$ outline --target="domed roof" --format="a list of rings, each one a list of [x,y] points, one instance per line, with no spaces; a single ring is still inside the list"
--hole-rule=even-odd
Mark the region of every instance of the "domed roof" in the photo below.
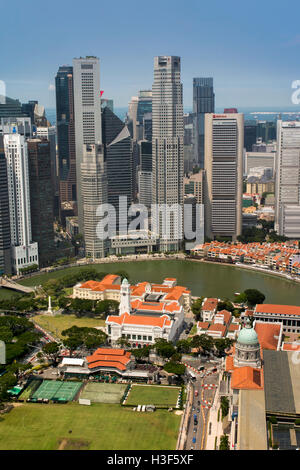
[[[253,345],[258,344],[258,338],[257,334],[253,328],[251,327],[250,323],[246,323],[248,324],[243,328],[241,330],[239,334],[237,339],[238,343],[249,345]]]
[[[129,283],[127,279],[128,278],[124,278],[122,282],[122,285],[128,285]]]

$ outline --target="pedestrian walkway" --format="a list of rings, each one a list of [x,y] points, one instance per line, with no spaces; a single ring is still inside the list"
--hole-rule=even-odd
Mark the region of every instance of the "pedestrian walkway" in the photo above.
[[[215,395],[213,404],[210,410],[209,419],[208,430],[206,444],[206,450],[214,450],[215,446],[216,436],[217,438],[217,444],[219,446],[220,438],[223,434],[223,430],[221,418],[221,411],[220,414],[220,420],[218,421],[219,398],[218,390]]]

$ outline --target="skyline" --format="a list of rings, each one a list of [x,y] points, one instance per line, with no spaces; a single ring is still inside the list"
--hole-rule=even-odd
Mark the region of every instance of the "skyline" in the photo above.
[[[300,47],[297,16],[299,5],[293,0],[285,10],[280,2],[260,2],[254,0],[249,8],[234,0],[221,4],[215,0],[203,5],[193,0],[189,1],[189,9],[177,2],[166,1],[162,4],[154,0],[148,10],[142,9],[136,0],[131,0],[129,6],[118,1],[113,3],[90,1],[88,9],[77,2],[66,1],[62,4],[56,0],[42,8],[36,0],[31,1],[31,8],[17,0],[14,14],[7,17],[0,34],[4,38],[10,37],[2,54],[2,63],[6,64],[0,78],[6,82],[7,96],[25,101],[36,99],[47,108],[55,108],[55,93],[54,78],[60,65],[71,64],[74,57],[94,55],[100,58],[100,86],[104,93],[103,97],[113,99],[115,107],[125,107],[133,96],[141,89],[151,89],[153,81],[153,58],[159,55],[179,55],[182,62],[183,100],[185,108],[192,105],[192,81],[194,77],[213,77],[216,97],[216,107],[282,106],[299,109],[291,100],[292,90],[291,85],[294,80],[300,79],[300,70],[296,60]],[[26,47],[19,48],[22,40]],[[10,35],[12,28],[17,34]]]

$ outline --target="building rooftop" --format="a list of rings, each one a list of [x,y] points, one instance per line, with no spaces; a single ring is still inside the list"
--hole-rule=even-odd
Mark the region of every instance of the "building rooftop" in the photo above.
[[[271,304],[257,304],[256,307],[255,312],[258,313],[277,314],[296,315],[300,315],[300,307],[298,306],[283,305]]]
[[[263,390],[240,390],[239,395],[238,427],[237,446],[238,450],[268,450],[267,439],[266,419],[265,412],[265,395]]]

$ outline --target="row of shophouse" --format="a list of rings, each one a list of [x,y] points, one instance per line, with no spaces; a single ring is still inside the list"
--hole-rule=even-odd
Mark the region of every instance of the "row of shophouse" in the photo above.
[[[289,273],[300,276],[300,251],[298,241],[292,241],[280,243],[271,243],[266,242],[262,243],[256,242],[246,244],[240,243],[229,243],[214,241],[210,243],[206,243],[198,245],[192,249],[193,255],[210,260],[237,263],[242,263],[252,265],[256,264],[277,271]]]

